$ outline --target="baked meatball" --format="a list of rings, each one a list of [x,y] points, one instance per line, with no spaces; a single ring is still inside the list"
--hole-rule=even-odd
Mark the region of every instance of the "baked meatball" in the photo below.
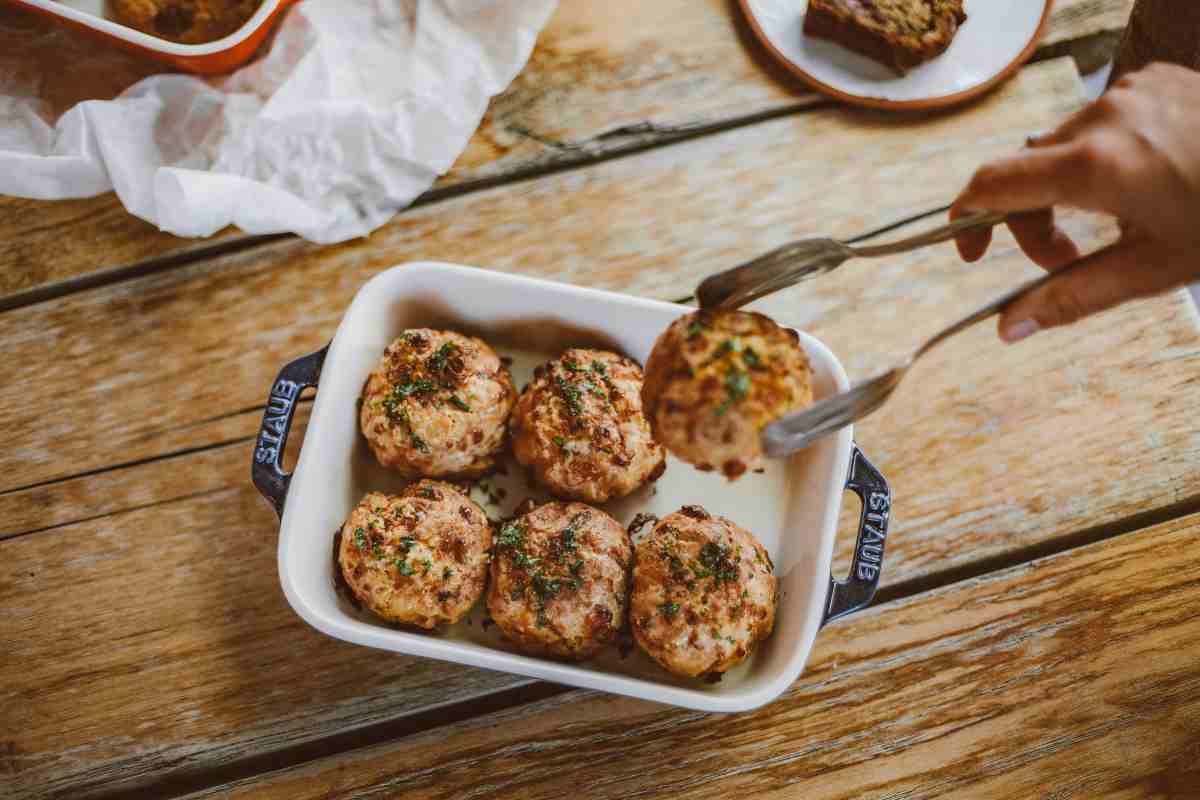
[[[631,626],[637,645],[669,672],[686,677],[720,675],[747,657],[773,630],[777,601],[777,582],[769,555],[753,535],[725,518],[713,517],[700,506],[687,506],[659,521],[648,536],[637,543],[630,610]]]
[[[597,503],[626,495],[661,476],[666,466],[664,448],[652,438],[650,427],[642,411],[642,371],[636,362],[611,352],[585,349],[569,349],[556,359],[538,367],[530,384],[523,390],[510,421],[513,453],[520,463],[531,468],[536,480],[557,496]]]
[[[658,338],[648,359],[642,395],[643,406],[656,438],[678,457],[703,470],[719,469],[731,480],[762,464],[760,433],[767,424],[812,403],[812,370],[796,331],[780,327],[767,317],[758,313],[704,310],[680,317]]]
[[[410,329],[390,344],[365,385],[360,414],[360,427],[379,463],[409,477],[474,478],[491,470],[504,444],[505,424],[517,396],[509,372],[492,348],[479,339],[448,331]]]
[[[440,624],[453,624],[467,614],[483,593],[493,538],[490,521],[480,507],[451,485],[424,479],[396,497],[377,492],[368,493],[353,511],[342,528],[338,559],[347,586],[361,604],[386,620],[431,629]]]
[[[491,617],[508,639],[524,652],[576,660],[585,660],[616,639],[625,619],[630,570],[633,556],[629,535],[617,521],[604,512],[581,503],[550,502],[502,525],[496,540],[487,603]]]

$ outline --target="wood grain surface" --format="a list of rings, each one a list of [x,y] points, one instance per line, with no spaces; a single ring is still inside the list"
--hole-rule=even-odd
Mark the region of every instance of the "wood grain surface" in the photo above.
[[[1079,104],[1079,85],[1069,62],[1036,65],[970,112],[904,119],[833,109],[789,117],[415,210],[374,240],[321,249],[291,241],[0,314],[0,355],[13,367],[0,408],[10,446],[0,455],[0,510],[7,515],[0,543],[0,634],[16,657],[0,662],[0,708],[5,709],[4,769],[23,796],[80,796],[272,757],[283,748],[352,731],[479,692],[510,687],[522,679],[385,656],[333,642],[310,630],[286,608],[274,572],[275,521],[246,479],[249,445],[266,391],[280,364],[325,342],[357,287],[380,268],[405,259],[440,258],[666,298],[684,295],[699,276],[798,235],[823,231],[847,235],[943,201],[982,158],[1018,147],[1025,131],[1044,126]],[[898,487],[897,516],[884,573],[887,583],[941,579],[947,570],[1129,520],[1195,500],[1195,392],[1185,390],[1197,357],[1194,321],[1184,301],[1173,295],[1108,315],[1071,334],[1047,334],[1005,351],[983,330],[947,347],[938,366],[913,375],[886,412],[860,427],[858,438]],[[808,327],[833,345],[856,375],[873,370],[924,331],[1029,271],[1007,237],[986,264],[965,268],[947,247],[889,263],[848,265],[835,279],[784,295],[771,310]],[[1102,239],[1104,227],[1079,217],[1066,222],[1085,242]]]
[[[251,447],[247,444],[154,466],[165,471],[178,469],[177,484],[200,469],[212,472],[181,497],[4,541],[0,563],[0,720],[0,796],[81,798],[249,759],[340,733],[400,720],[405,714],[530,682],[517,677],[376,651],[336,641],[308,626],[287,605],[276,576],[277,520],[246,479]],[[102,491],[116,483],[146,491],[159,489],[137,469],[109,473],[92,487]]]
[[[805,674],[777,701],[747,715],[712,715],[579,691],[391,743],[194,795],[227,798],[562,798],[855,798],[1189,798],[1200,785],[1200,591],[1200,517],[1195,515],[869,610],[821,632]]]
[[[541,37],[528,65],[505,93],[495,99],[481,126],[452,170],[439,181],[433,192],[458,191],[673,141],[681,136],[803,110],[818,102],[816,97],[769,62],[749,38],[739,12],[729,0],[594,3],[572,0],[564,1]],[[178,239],[124,212],[112,193],[94,198],[48,202],[0,197],[0,303],[29,303],[41,296],[36,290],[70,291],[80,276],[114,278],[135,267],[163,268],[178,260],[207,256],[215,241],[227,244],[247,238],[234,230],[210,240]],[[1123,28],[1133,0],[1057,0],[1042,54],[1067,55]],[[79,95],[92,82],[95,96],[112,95],[111,76],[74,70],[68,79],[47,87],[56,98]],[[58,58],[62,42],[48,39],[45,57]],[[0,7],[4,19],[22,13]],[[132,79],[138,74],[136,64],[127,69]]]
[[[8,377],[12,390],[0,398],[0,415],[10,432],[9,448],[0,454],[0,491],[212,443],[215,425],[228,440],[234,412],[260,405],[280,364],[327,342],[356,289],[381,269],[410,260],[443,260],[667,299],[688,295],[699,278],[799,236],[817,233],[849,235],[947,202],[980,162],[1019,147],[1026,134],[1065,116],[1081,102],[1079,81],[1068,60],[1035,65],[967,113],[905,118],[832,108],[773,121],[415,209],[369,239],[324,248],[293,239],[0,314],[0,358],[15,367]],[[948,247],[927,256],[942,268],[963,271]],[[894,315],[882,307],[871,311],[895,323]],[[890,280],[913,280],[893,269]]]

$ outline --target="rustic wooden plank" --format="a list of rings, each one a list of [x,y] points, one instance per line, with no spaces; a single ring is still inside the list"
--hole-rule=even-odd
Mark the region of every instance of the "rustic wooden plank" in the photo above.
[[[1200,561],[1190,556],[1200,545],[1200,516],[1192,516],[870,610],[821,633],[806,673],[781,699],[751,714],[708,715],[589,692],[575,692],[376,747],[203,792],[190,797],[335,798],[588,797],[763,798],[1044,797],[1163,798],[1193,796],[1200,783],[1196,732],[1200,727],[1200,590]]]
[[[434,192],[480,185],[535,171],[589,162],[601,157],[674,140],[682,133],[706,126],[730,125],[811,106],[818,98],[772,65],[748,35],[739,10],[726,0],[644,3],[622,0],[616,6],[571,0],[562,4],[541,37],[528,66],[505,93],[495,99],[481,127],[449,174],[440,179]],[[57,286],[79,276],[100,273],[119,275],[134,265],[204,253],[214,240],[179,240],[125,213],[112,194],[53,203],[0,197],[0,301],[23,302],[38,296],[32,291]],[[1042,54],[1066,55],[1087,49],[1089,66],[1111,48],[1111,42],[1099,48],[1087,44],[1123,28],[1133,0],[1057,0]],[[111,95],[113,77],[106,71],[73,71],[54,96],[80,96],[98,81],[93,96]],[[231,230],[216,238],[220,241],[242,240],[244,235]],[[59,58],[57,49],[45,48],[44,58]],[[5,19],[22,12],[0,8]],[[146,68],[135,61],[129,71]]]
[[[191,432],[209,438],[210,444],[128,464],[117,464],[99,471],[0,493],[0,540],[72,524],[242,485],[246,480],[255,434],[242,431],[255,431],[264,413],[260,407],[194,425]],[[287,448],[285,465],[290,469],[306,430],[311,403],[302,401],[298,406]]]
[[[4,797],[86,797],[95,792],[130,789],[156,780],[292,748],[305,742],[385,722],[452,700],[461,700],[529,682],[512,676],[375,651],[332,640],[308,626],[288,608],[276,578],[276,520],[246,478],[250,446],[238,446],[235,469],[221,470],[220,481],[180,499],[0,542],[0,784]],[[185,458],[181,480],[200,459]]]

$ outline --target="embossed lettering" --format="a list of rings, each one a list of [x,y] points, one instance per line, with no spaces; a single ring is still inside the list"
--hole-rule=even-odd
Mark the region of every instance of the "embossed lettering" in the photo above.
[[[859,550],[859,554],[860,558],[874,563],[881,563],[882,559],[883,549],[881,545],[864,544]]]
[[[872,513],[868,513],[864,516],[866,520],[882,528],[886,525],[887,516],[883,514]]]
[[[299,383],[285,380],[278,380],[272,390],[272,394],[288,399],[292,399],[297,395],[301,388]]]
[[[868,503],[869,507],[872,511],[883,512],[887,511],[889,507],[889,497],[887,493],[881,492],[871,492],[868,499]]]
[[[264,421],[264,426],[272,430],[281,436],[285,433],[287,421],[287,417],[279,416],[267,417]]]
[[[879,568],[869,564],[862,564],[860,563],[857,568],[857,575],[860,580],[871,581],[876,580],[879,574]]]
[[[878,529],[869,524],[863,524],[863,538],[864,542],[880,542],[884,541],[886,534],[883,530]]]
[[[260,441],[264,441],[273,444],[279,444],[281,440],[279,436],[272,435],[270,431],[264,427],[260,432]]]
[[[255,450],[255,458],[258,463],[273,463],[278,452],[276,448],[260,447]]]

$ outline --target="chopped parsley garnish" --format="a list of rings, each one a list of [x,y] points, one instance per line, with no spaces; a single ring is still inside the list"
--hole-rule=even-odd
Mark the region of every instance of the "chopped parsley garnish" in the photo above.
[[[592,381],[584,381],[583,386],[596,396],[602,399],[607,399],[607,394]]]
[[[688,338],[692,338],[699,335],[704,329],[704,327],[698,319],[693,321],[688,325],[687,334]]]
[[[422,487],[419,493],[423,497],[429,499],[437,499],[438,495],[435,489],[428,487]]]
[[[755,368],[761,365],[761,360],[756,352],[751,348],[746,348],[742,353],[742,359],[745,364],[751,368]]]
[[[716,411],[716,416],[722,416],[733,404],[742,400],[749,394],[750,384],[749,373],[731,366],[726,373],[724,384],[726,395],[726,399]]]
[[[364,528],[359,527],[354,530],[354,542],[356,547],[360,550],[365,549],[367,544],[366,535]]]
[[[568,442],[566,438],[560,435],[555,435],[552,440],[555,445],[565,452],[569,452]]]
[[[513,559],[514,565],[519,568],[531,568],[535,566],[539,563],[540,559],[536,557],[532,557],[523,552],[517,552]]]
[[[423,570],[422,574],[427,575],[432,566],[432,560],[426,559],[421,562],[423,566]]]
[[[498,537],[498,545],[503,548],[515,549],[520,549],[524,544],[525,530],[522,523],[516,520],[505,523],[501,528]]]
[[[576,531],[571,528],[565,528],[560,535],[561,547],[563,553],[560,559],[565,557],[565,552],[575,550],[577,547],[574,540]]]
[[[399,574],[403,576],[410,576],[414,574],[414,571],[411,565],[404,559],[396,559],[395,565]]]
[[[427,365],[430,371],[436,373],[441,373],[446,371],[447,366],[454,366],[449,360],[459,349],[458,345],[453,342],[446,342],[427,360]]]
[[[403,553],[407,554],[416,543],[416,539],[410,536],[406,536],[399,539],[398,547]]]
[[[590,365],[591,370],[596,373],[603,376],[607,374],[607,370],[605,364],[599,361],[592,361]]]
[[[449,399],[450,403],[462,411],[471,411],[471,407],[457,395],[451,395]]]
[[[680,609],[679,604],[674,602],[667,602],[659,605],[660,612],[669,619],[674,617]]]
[[[559,390],[567,407],[568,413],[573,416],[577,416],[581,414],[583,410],[580,390],[569,383],[560,376],[556,378],[556,383]]]
[[[436,390],[436,386],[429,380],[422,378],[418,378],[402,384],[395,385],[392,389],[390,395],[399,398],[432,393]]]
[[[563,367],[569,371],[575,373],[583,371],[583,369],[575,360],[563,360]]]
[[[701,549],[699,557],[701,564],[713,574],[718,582],[727,581],[736,581],[739,576],[738,565],[729,558],[732,552],[730,547],[712,542],[708,542]],[[698,574],[697,577],[705,577]]]
[[[581,570],[584,565],[584,561],[581,559],[577,559],[574,563],[570,565],[569,569],[572,574],[577,577],[579,576]]]
[[[443,573],[443,579],[448,579],[453,576],[454,570],[448,567],[445,567]]]
[[[424,439],[414,432],[415,433],[410,433],[410,440],[412,447],[421,452],[429,453],[429,448]]]
[[[723,341],[714,352],[713,356],[711,357],[710,361],[715,361],[728,354],[741,352],[743,348],[741,340],[737,336]]]

